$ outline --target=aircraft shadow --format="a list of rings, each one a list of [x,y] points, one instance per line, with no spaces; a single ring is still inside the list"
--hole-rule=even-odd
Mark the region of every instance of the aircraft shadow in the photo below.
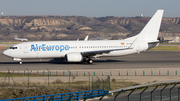
[[[121,60],[116,60],[108,59],[106,60],[94,60],[94,62],[125,62],[127,61]]]
[[[19,64],[19,62],[0,62],[0,64]],[[47,62],[23,62],[23,64],[31,64],[34,63],[32,64],[36,63],[34,64],[39,63],[49,63]]]
[[[88,64],[85,62],[69,62],[61,61],[52,60],[48,61],[35,61],[31,62],[30,60],[30,62],[26,61],[22,63],[24,64]],[[116,60],[109,59],[105,60],[95,60],[92,62],[97,63],[110,62],[108,63],[115,62],[126,62],[123,60]],[[19,64],[19,62],[0,62],[0,64]]]

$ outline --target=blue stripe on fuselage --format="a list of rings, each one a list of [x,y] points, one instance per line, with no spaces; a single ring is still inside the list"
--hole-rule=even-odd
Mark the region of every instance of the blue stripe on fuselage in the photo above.
[[[65,51],[69,50],[69,45],[48,45],[44,44],[40,45],[36,44],[37,45],[31,44],[30,52],[31,51],[54,51],[54,50],[62,52],[62,51],[67,50]]]

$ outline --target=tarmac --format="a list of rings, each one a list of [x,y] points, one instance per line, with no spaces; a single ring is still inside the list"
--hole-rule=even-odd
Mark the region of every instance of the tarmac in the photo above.
[[[58,72],[58,76],[54,76],[50,77],[50,82],[54,82],[55,80],[59,79],[64,82],[68,82],[69,78],[69,76],[70,71],[72,75],[71,78],[71,82],[78,81],[88,81],[89,75],[92,77],[95,76],[102,78],[107,77],[107,75],[111,75],[111,79],[115,79],[118,81],[124,81],[142,83],[142,84],[150,82],[159,81],[172,80],[179,79],[180,71],[180,52],[178,51],[146,51],[148,52],[143,52],[139,54],[137,54],[121,57],[105,57],[101,58],[98,60],[94,60],[94,64],[80,63],[67,63],[62,61],[60,62],[55,61],[48,59],[41,59],[41,62],[37,59],[29,60],[24,60],[22,65],[19,65],[19,63],[15,61],[14,61],[10,58],[3,55],[0,55],[0,72],[7,72],[7,67],[11,72],[17,73],[24,74],[24,70],[25,71],[27,76],[27,68],[32,74],[37,75],[37,71],[39,75],[43,75],[44,71],[46,76],[47,74],[47,68],[51,73],[51,75],[57,75],[57,71]],[[42,83],[47,82],[47,76],[45,77],[32,77],[30,78],[30,82],[38,82]],[[14,77],[15,82],[25,82],[27,81],[27,77]],[[0,78],[0,81],[3,82],[4,78]],[[74,75],[75,79],[72,79]]]

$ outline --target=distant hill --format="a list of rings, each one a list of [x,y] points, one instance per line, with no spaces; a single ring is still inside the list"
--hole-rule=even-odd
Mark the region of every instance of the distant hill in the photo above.
[[[4,16],[0,17],[0,41],[4,41],[13,40],[14,36],[16,36],[22,38],[26,38],[30,40],[71,40],[80,39],[84,38],[88,34],[90,38],[101,37],[112,37],[116,39],[120,37],[123,38],[133,36],[139,33],[148,21],[149,21],[150,17],[116,17],[112,16],[93,18],[89,17],[77,16]],[[160,31],[160,36],[179,36],[180,32],[180,18],[163,18],[162,25]]]

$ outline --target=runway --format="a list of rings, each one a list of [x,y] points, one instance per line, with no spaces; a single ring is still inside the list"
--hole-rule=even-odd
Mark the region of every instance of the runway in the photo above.
[[[73,70],[80,69],[78,70],[85,69],[93,70],[96,69],[121,69],[126,68],[124,69],[133,68],[171,68],[171,67],[175,68],[179,68],[180,64],[180,52],[178,51],[146,51],[148,52],[143,52],[139,54],[135,54],[127,56],[119,57],[102,57],[98,60],[94,60],[94,62],[93,64],[81,63],[68,63],[61,61],[62,62],[53,61],[49,59],[42,59],[40,62],[39,59],[24,60],[22,65],[18,65],[20,64],[16,61],[14,61],[10,58],[3,55],[0,55],[0,71],[6,71],[7,69],[7,68],[15,70],[23,70],[27,68],[33,70],[47,70],[45,69],[54,70],[65,70],[70,69],[68,70]]]
[[[94,64],[80,63],[71,63],[52,61],[49,59],[42,59],[42,61],[37,60],[39,59],[31,60],[27,60],[23,61],[23,64],[21,65],[17,62],[12,60],[12,59],[3,55],[0,55],[0,71],[7,71],[7,67],[11,70],[20,70],[22,71],[27,69],[31,70],[35,70],[35,72],[38,70],[46,70],[47,73],[47,69],[51,70],[55,70],[66,71],[66,74],[68,74],[67,70],[73,71],[75,72],[71,72],[76,75],[76,70],[80,71],[81,69],[83,72],[79,72],[79,74],[83,75],[84,71],[90,71],[92,77],[93,76],[93,72],[96,71],[96,76],[100,77],[98,78],[103,78],[103,76],[101,76],[102,71],[104,71],[104,75],[110,74],[109,73],[111,69],[114,75],[110,78],[115,78],[116,80],[128,82],[130,81],[132,82],[145,83],[149,82],[158,81],[172,80],[179,79],[179,72],[177,77],[174,72],[180,67],[180,51],[146,51],[148,52],[143,52],[139,54],[135,54],[127,56],[119,57],[103,57],[98,60],[94,60]],[[148,101],[150,101],[150,91],[152,91],[152,89],[146,91],[143,95],[142,99]],[[154,92],[154,100],[159,100],[160,98],[160,90],[163,88],[161,87]],[[118,96],[117,100],[121,99],[123,101],[127,101],[127,95],[131,92],[127,92]],[[139,99],[139,93],[142,91],[135,91],[131,96],[131,100],[134,99],[134,101]],[[163,94],[163,100],[169,100],[169,90],[170,89],[166,88]],[[76,79],[73,81],[88,80],[88,76],[76,76]],[[173,101],[177,100],[177,88],[174,88],[172,96]],[[47,78],[40,78],[35,79],[31,78],[31,82],[38,79],[38,82],[42,81],[44,84]],[[68,82],[68,78],[66,75],[65,77],[61,76],[61,80],[67,82]],[[17,82],[22,82],[17,79],[24,80],[28,81],[27,80],[24,76],[23,78],[13,79]],[[106,99],[103,99],[103,101],[111,101],[115,98],[114,97],[110,97]],[[56,81],[55,80],[60,77],[51,77],[50,82]],[[147,76],[142,76],[142,71],[143,71],[146,70],[146,72]],[[134,71],[137,70],[138,75],[134,77]],[[151,76],[151,67],[154,72],[154,76]],[[118,76],[118,71],[121,70],[121,76]],[[167,75],[167,70],[170,70],[170,75]],[[127,69],[129,72],[129,76],[126,76]],[[158,75],[159,71],[160,69],[161,71],[161,75]],[[97,73],[99,70],[99,74]]]

